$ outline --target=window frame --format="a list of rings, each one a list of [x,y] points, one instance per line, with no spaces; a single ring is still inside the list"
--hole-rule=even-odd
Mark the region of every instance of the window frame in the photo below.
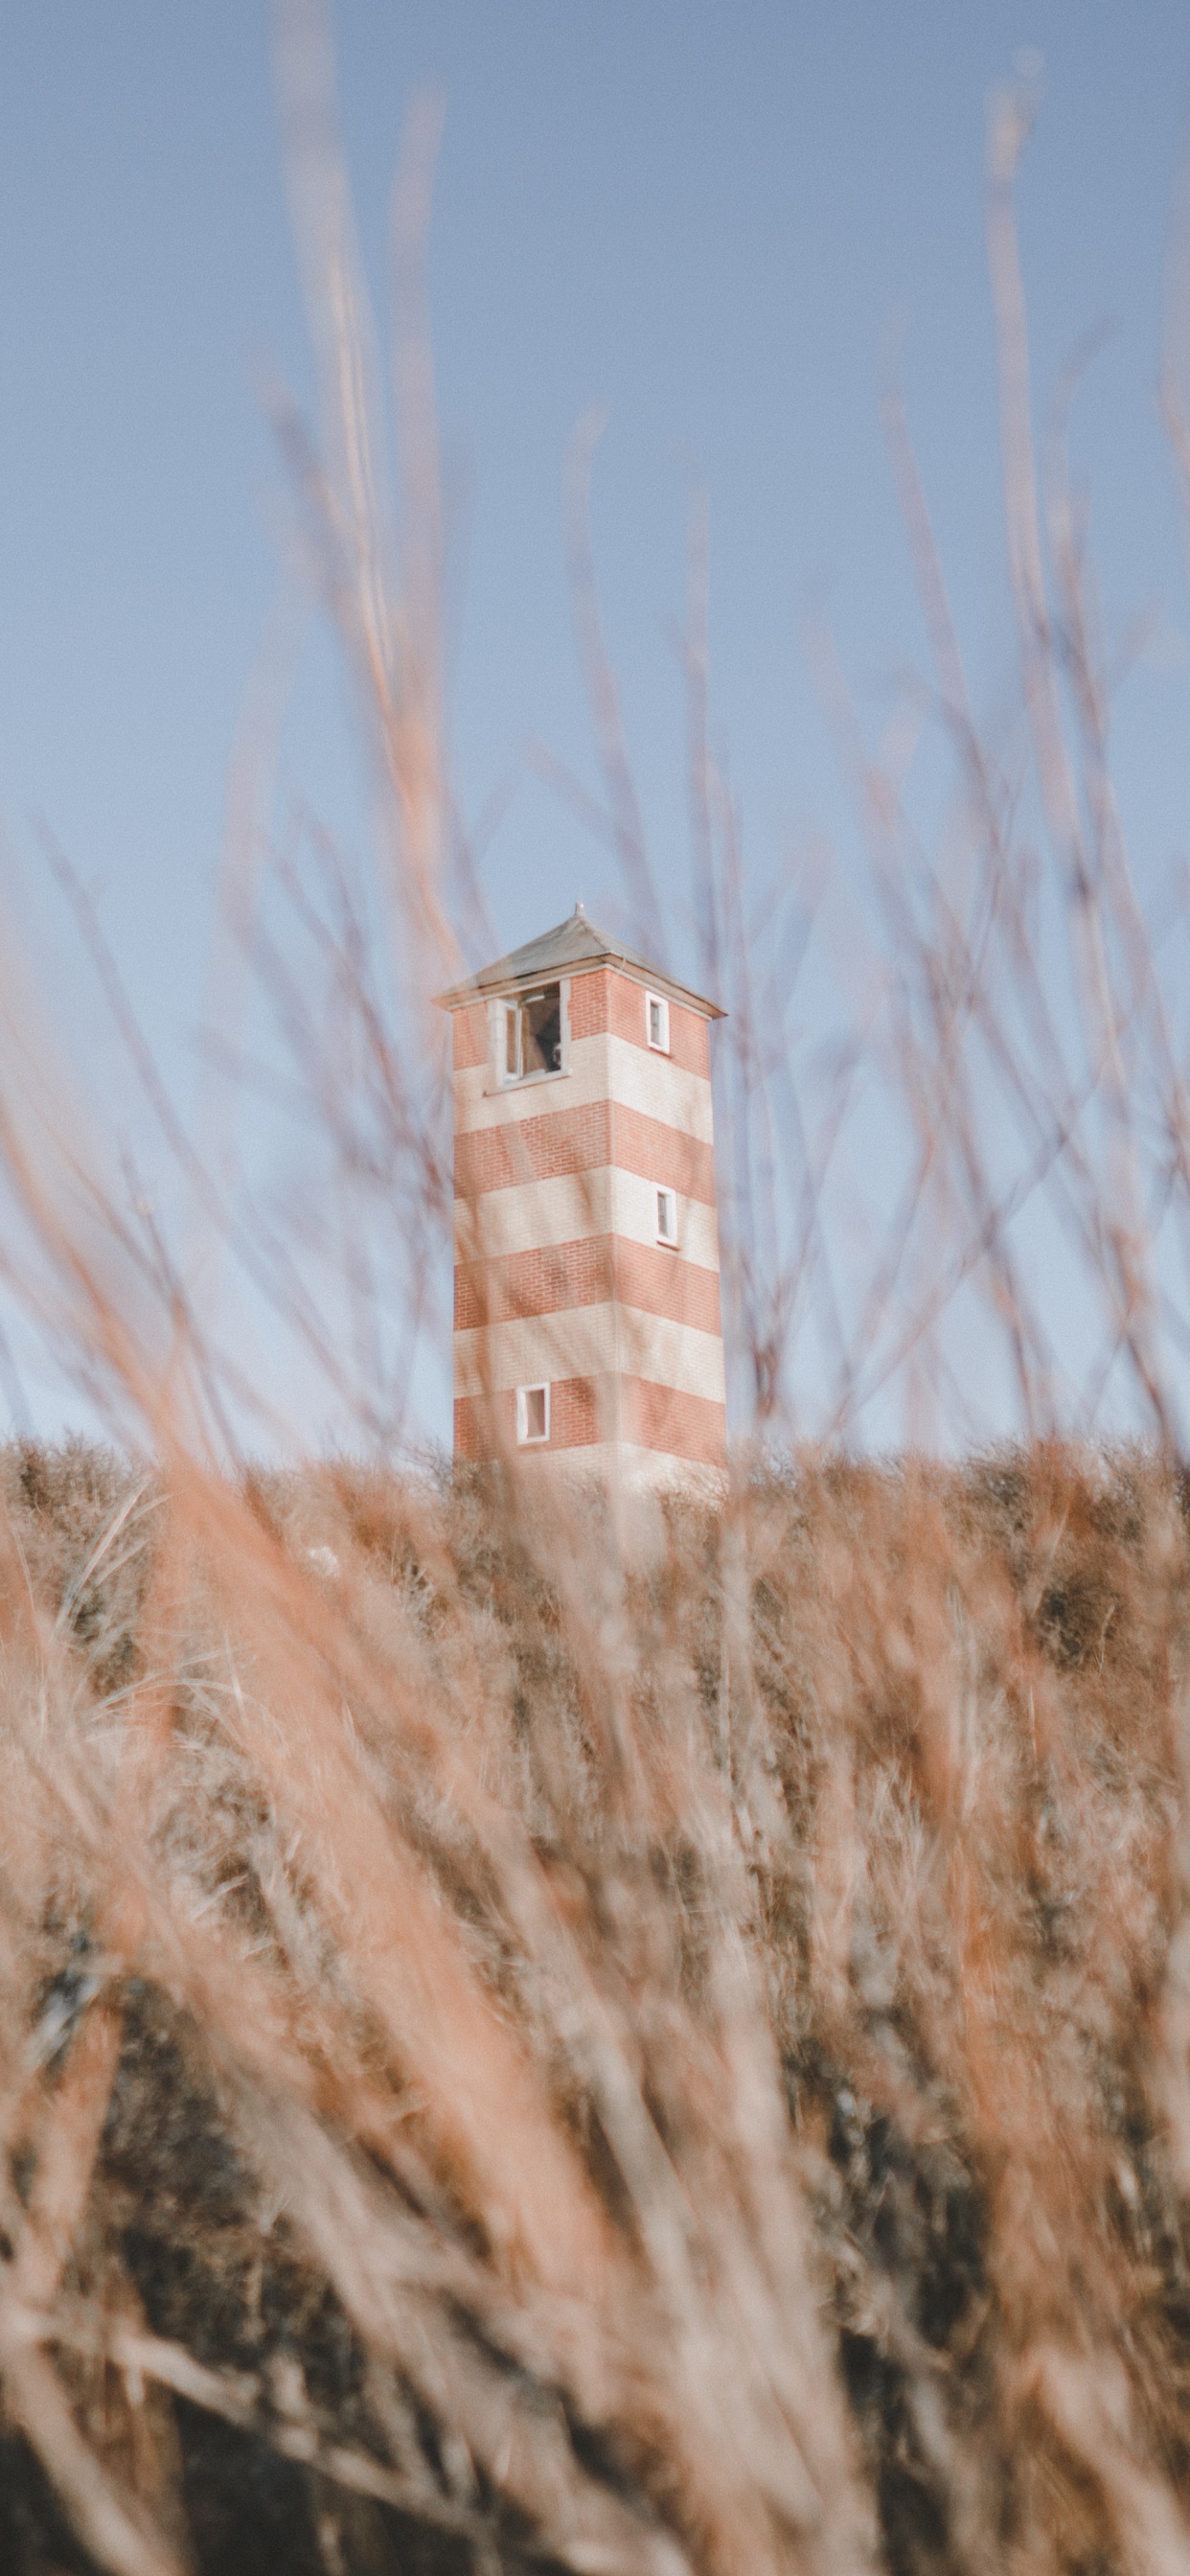
[[[548,1445],[551,1433],[551,1382],[545,1381],[518,1386],[515,1391],[516,1438],[518,1447]],[[528,1397],[540,1393],[544,1398],[543,1412],[544,1428],[540,1433],[528,1430]]]
[[[501,1041],[498,1051],[498,1072],[502,1087],[513,1087],[524,1079],[521,1067],[522,1054],[520,1000],[514,997],[502,997],[499,1007],[501,1030]],[[516,1064],[510,1071],[508,1062],[510,1031],[514,1034]]]
[[[659,1247],[678,1252],[678,1193],[668,1185],[653,1183],[654,1240]],[[672,1225],[672,1231],[664,1231],[661,1221],[663,1201],[667,1202]]]
[[[646,1042],[649,1050],[668,1056],[670,1052],[670,1022],[668,998],[647,988],[645,994],[645,1020]],[[656,1040],[652,1034],[654,1009],[658,1012],[661,1034]]]
[[[491,1064],[493,1088],[501,1091],[528,1087],[536,1083],[558,1080],[570,1072],[569,1005],[569,977],[543,978],[543,985],[494,996],[492,1006]],[[522,1014],[524,1003],[540,991],[548,991],[556,982],[559,997],[560,1064],[524,1071],[523,1021]],[[517,1071],[508,1070],[509,1036],[510,1023],[516,1030]]]

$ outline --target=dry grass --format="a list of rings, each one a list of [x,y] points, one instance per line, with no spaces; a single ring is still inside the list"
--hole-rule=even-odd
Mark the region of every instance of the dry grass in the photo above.
[[[1179,1482],[1140,1454],[1104,1461],[1055,1448],[954,1469],[822,1467],[750,1487],[723,1517],[676,1509],[650,1563],[626,1580],[610,1531],[577,1522],[560,1566],[555,1529],[481,1483],[418,1485],[344,1467],[228,1484],[187,1472],[148,1492],[92,1453],[8,1452],[3,1833],[5,2564],[121,2568],[388,2568],[757,2569],[1179,2568],[1190,2554],[1187,2442],[1186,1667],[1190,1544]]]

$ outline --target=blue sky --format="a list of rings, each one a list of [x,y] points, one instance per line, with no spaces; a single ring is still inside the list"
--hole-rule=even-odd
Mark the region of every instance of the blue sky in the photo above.
[[[585,899],[595,914],[615,901],[609,862],[526,764],[525,743],[540,738],[588,781],[595,773],[570,624],[560,501],[568,440],[592,403],[607,410],[592,503],[598,571],[654,860],[684,956],[687,879],[681,690],[668,631],[681,608],[689,489],[705,484],[711,517],[713,695],[755,878],[823,832],[849,866],[851,813],[804,650],[807,617],[826,613],[860,709],[879,727],[891,672],[922,653],[920,621],[877,414],[882,346],[897,334],[910,420],[981,704],[994,707],[1011,659],[981,178],[987,93],[1026,54],[1044,61],[1044,97],[1020,186],[1021,235],[1040,393],[1093,325],[1111,326],[1078,399],[1074,448],[1089,487],[1109,628],[1152,607],[1155,638],[1119,704],[1116,771],[1139,874],[1153,883],[1190,841],[1185,572],[1173,487],[1156,408],[1166,237],[1190,99],[1190,12],[1160,0],[705,5],[705,0],[437,0],[433,6],[343,0],[337,25],[343,126],[365,263],[383,312],[388,192],[409,97],[428,82],[446,99],[429,268],[442,430],[455,517],[450,726],[462,807],[473,818],[505,780],[514,791],[483,868],[499,938],[518,942]],[[13,904],[95,1093],[121,1080],[88,974],[40,868],[31,819],[43,813],[89,886],[163,1064],[184,1094],[193,1062],[229,753],[275,593],[282,486],[256,392],[262,369],[277,368],[309,401],[313,377],[288,226],[264,5],[221,0],[184,12],[131,0],[58,0],[51,10],[0,7],[0,817]],[[298,676],[282,781],[348,835],[362,828],[357,766],[332,658],[315,642]]]

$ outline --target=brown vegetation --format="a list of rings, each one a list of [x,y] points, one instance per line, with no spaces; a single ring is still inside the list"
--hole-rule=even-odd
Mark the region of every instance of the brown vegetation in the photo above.
[[[1177,1479],[1138,1454],[1104,1461],[1056,1448],[940,1468],[813,1467],[753,1486],[721,1517],[679,1507],[628,1578],[614,1532],[585,1513],[566,1534],[483,1483],[414,1484],[344,1467],[230,1485],[181,1471],[167,1492],[86,1451],[7,1453],[2,1816],[6,2439],[1,2563],[34,2568],[351,2568],[777,2569],[1174,2568],[1188,2563],[1186,1942],[1190,1536]]]

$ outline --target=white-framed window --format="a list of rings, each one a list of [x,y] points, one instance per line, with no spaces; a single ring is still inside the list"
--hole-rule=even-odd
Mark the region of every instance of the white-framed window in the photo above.
[[[647,1043],[652,1050],[668,1054],[670,1049],[669,1028],[669,1002],[663,997],[651,992],[645,992],[645,1002]]]
[[[508,997],[499,1004],[498,1073],[502,1086],[564,1071],[563,1000],[560,982],[555,981],[530,992]]]
[[[653,1189],[656,1242],[667,1248],[677,1249],[677,1194],[667,1186],[655,1185]]]
[[[516,1389],[516,1433],[519,1446],[547,1443],[550,1435],[550,1384],[532,1385]]]

